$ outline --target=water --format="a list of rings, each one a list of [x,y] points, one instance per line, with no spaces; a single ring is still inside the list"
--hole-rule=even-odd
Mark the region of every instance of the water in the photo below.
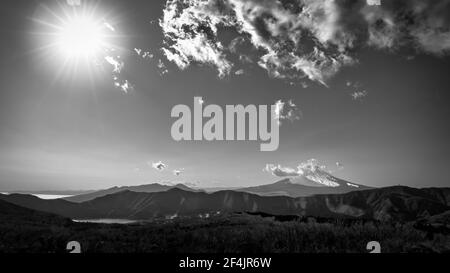
[[[135,220],[121,219],[109,219],[105,218],[103,219],[80,219],[82,220],[73,219],[74,222],[78,222],[93,223],[112,224],[129,224],[139,222]]]
[[[48,199],[46,200],[52,199],[56,199],[68,197],[73,196],[71,195],[62,195],[46,194],[31,194],[41,199]]]
[[[73,219],[74,222],[99,223],[106,224],[130,224],[138,222],[139,221],[134,220],[122,219],[110,219],[106,218],[104,219],[80,219],[82,220]],[[63,198],[72,196],[74,195],[65,195],[45,194],[30,194],[39,198],[48,200],[53,199]],[[0,194],[5,194],[7,195],[11,193],[4,192],[0,192]]]

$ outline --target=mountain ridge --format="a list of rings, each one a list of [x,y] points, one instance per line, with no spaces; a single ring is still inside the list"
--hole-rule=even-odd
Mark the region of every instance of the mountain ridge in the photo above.
[[[243,192],[227,190],[210,193],[186,191],[178,188],[174,188],[166,191],[149,193],[126,190],[100,197],[86,202],[76,203],[60,199],[52,200],[43,200],[33,196],[16,194],[8,195],[0,195],[0,199],[21,206],[52,213],[75,219],[117,218],[123,219],[144,220],[159,217],[171,217],[209,215],[232,212],[262,212],[279,215],[289,215],[312,216],[334,218],[368,218],[383,221],[409,221],[424,217],[444,213],[450,209],[447,202],[450,197],[450,188],[433,188],[419,189],[402,186],[384,188],[356,191],[343,194],[326,194],[295,198],[284,196],[264,196]]]
[[[95,199],[96,198],[110,194],[116,193],[121,191],[128,190],[138,192],[156,192],[165,191],[174,188],[179,188],[183,189],[187,191],[197,191],[190,188],[185,185],[180,183],[173,185],[165,185],[158,183],[152,183],[150,184],[145,184],[134,186],[119,186],[121,187],[116,186],[102,190],[100,190],[84,194],[66,197],[62,199],[73,202],[79,203]]]
[[[267,196],[281,195],[293,197],[303,197],[315,195],[320,194],[341,194],[353,191],[372,189],[372,187],[362,185],[348,182],[344,180],[338,179],[342,184],[333,187],[321,185],[316,182],[316,186],[311,186],[313,182],[308,185],[292,182],[300,178],[286,178],[273,183],[258,186],[248,187],[236,189],[236,191],[240,191],[252,193]],[[350,184],[354,186],[346,185]]]

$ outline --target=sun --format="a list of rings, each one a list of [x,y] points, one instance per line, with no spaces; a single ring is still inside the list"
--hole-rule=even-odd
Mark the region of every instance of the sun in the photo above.
[[[101,79],[107,75],[107,71],[121,65],[120,55],[127,50],[123,46],[126,36],[117,32],[115,26],[119,25],[119,18],[114,11],[107,11],[100,1],[87,1],[78,6],[70,6],[58,1],[52,5],[40,4],[31,18],[32,28],[29,33],[33,48],[27,53],[33,56],[36,65],[41,69],[44,64],[49,68],[48,70],[56,80],[81,79]]]
[[[124,60],[123,56],[129,54],[129,40],[130,36],[125,34],[121,27],[123,25],[122,16],[116,12],[114,6],[108,6],[100,0],[78,1],[79,5],[69,5],[64,1],[58,1],[39,4],[30,20],[31,26],[27,36],[30,41],[30,49],[25,53],[30,56],[31,64],[36,70],[49,76],[51,84],[63,84],[67,86],[75,86],[77,90],[93,90],[99,84],[111,83],[113,87],[125,92],[132,90],[133,85],[120,73],[124,66]],[[90,86],[86,89],[78,88],[80,86]]]
[[[86,15],[77,15],[67,18],[59,27],[55,37],[55,44],[59,53],[64,57],[71,59],[86,58],[93,58],[98,57],[101,52],[106,46],[105,35],[106,37],[104,24]]]

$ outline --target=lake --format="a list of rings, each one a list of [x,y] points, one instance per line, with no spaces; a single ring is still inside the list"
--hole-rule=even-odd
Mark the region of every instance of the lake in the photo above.
[[[39,198],[44,199],[56,199],[68,197],[73,196],[71,195],[61,195],[45,194],[31,194]]]

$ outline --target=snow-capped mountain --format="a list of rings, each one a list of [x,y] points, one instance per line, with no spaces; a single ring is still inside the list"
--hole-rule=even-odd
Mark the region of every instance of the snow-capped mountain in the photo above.
[[[258,186],[238,189],[241,191],[263,195],[271,196],[278,195],[283,195],[295,197],[309,196],[319,194],[337,194],[360,190],[370,189],[370,187],[350,182],[336,177],[322,169],[318,168],[313,171],[308,171],[293,177],[286,178],[274,183]]]

